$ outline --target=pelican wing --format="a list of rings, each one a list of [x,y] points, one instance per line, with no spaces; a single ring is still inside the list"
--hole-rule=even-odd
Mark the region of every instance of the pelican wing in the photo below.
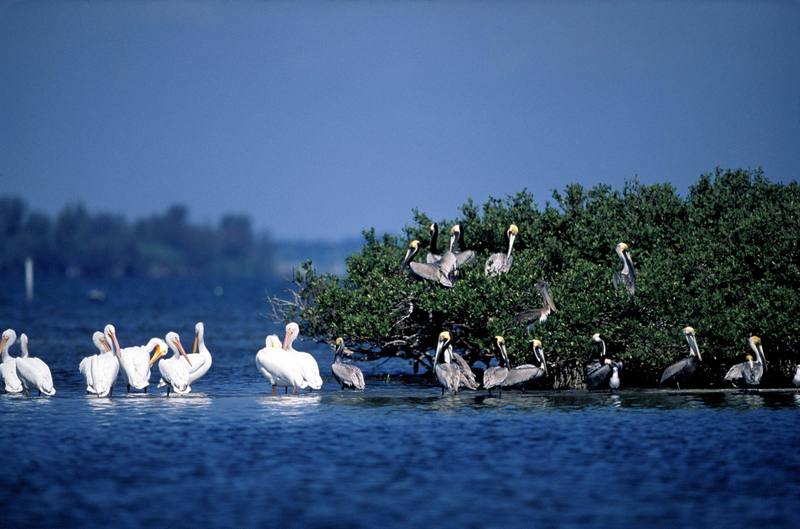
[[[509,371],[506,367],[497,366],[488,368],[484,371],[483,382],[483,387],[487,390],[501,385],[503,381],[507,378]]]
[[[363,390],[365,387],[364,377],[361,369],[354,365],[341,363],[334,363],[332,366],[332,372],[337,381],[341,384],[348,387],[352,387],[356,389]]]
[[[189,376],[189,365],[184,359],[180,357],[173,356],[169,358],[160,360],[158,364],[159,369],[162,379],[178,393],[187,393],[190,391]]]
[[[10,357],[8,360],[0,364],[0,379],[4,380],[5,391],[8,393],[19,393],[23,391],[22,383],[17,375],[16,364],[17,358]]]
[[[117,378],[119,370],[119,362],[116,356],[107,353],[100,355],[96,355],[91,366],[94,388],[99,396],[104,396],[108,395]]]
[[[542,320],[542,318],[545,314],[549,314],[550,310],[543,308],[539,308],[535,309],[531,309],[525,310],[516,314],[514,319],[515,323],[520,324],[526,324],[532,321],[538,320]]]
[[[432,253],[428,253],[426,256],[426,263],[429,264],[433,264],[441,260],[441,255]]]
[[[438,381],[446,390],[452,393],[457,393],[462,377],[461,373],[458,367],[452,364],[443,363],[435,365],[435,373]]]
[[[744,367],[748,364],[744,363],[736,364],[729,369],[724,378],[725,380],[734,381],[742,379],[744,375],[743,376]]]
[[[46,363],[39,358],[30,357],[18,358],[16,364],[17,373],[19,377],[29,389],[36,389],[47,395],[51,395],[55,394],[51,372]]]
[[[498,275],[502,272],[506,265],[506,254],[502,253],[494,253],[486,260],[484,268],[485,275],[490,276]]]
[[[471,250],[466,250],[468,251],[463,251],[455,254],[456,262],[456,266],[461,266],[467,264],[473,260],[476,256],[475,252]]]
[[[149,365],[149,354],[145,346],[136,346],[127,348],[120,350],[120,366],[129,384],[137,389],[143,389],[149,385],[150,368]]]
[[[502,384],[505,388],[540,379],[544,376],[544,370],[536,366],[529,364],[524,364],[513,368],[509,371],[508,375]]]
[[[298,363],[296,361],[292,353],[279,348],[267,348],[265,347],[258,352],[256,356],[256,364],[259,370],[269,383],[273,385],[298,387],[303,388],[307,387]]]
[[[92,373],[91,366],[94,359],[97,355],[91,355],[82,359],[79,365],[79,372],[84,375],[85,380],[87,388],[86,387],[87,392],[92,393],[96,393],[96,392],[92,378]]]
[[[322,378],[321,378],[317,361],[309,353],[296,351],[295,350],[296,360],[300,368],[301,373],[307,385],[313,389],[320,389],[323,384]]]
[[[469,389],[476,390],[479,386],[475,375],[468,363],[464,360],[462,356],[457,353],[453,352],[452,357],[461,374],[461,384]]]
[[[686,367],[690,359],[685,358],[667,367],[663,372],[660,382],[661,385],[670,380],[677,375],[683,371]]]
[[[416,276],[426,280],[436,281],[448,288],[453,286],[452,281],[442,271],[438,264],[430,264],[415,262],[411,262],[409,265],[412,271]]]
[[[608,380],[612,373],[612,367],[604,363],[596,362],[592,362],[585,367],[585,378],[588,389],[595,389]]]

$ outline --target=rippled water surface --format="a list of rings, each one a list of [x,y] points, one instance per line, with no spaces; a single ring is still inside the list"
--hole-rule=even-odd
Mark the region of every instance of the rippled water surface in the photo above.
[[[0,325],[29,333],[32,353],[50,363],[58,393],[53,399],[0,395],[0,527],[140,526],[383,527],[436,526],[491,527],[746,527],[795,527],[793,514],[800,508],[800,395],[786,391],[760,393],[623,391],[617,394],[574,392],[505,393],[500,400],[476,391],[443,398],[435,387],[372,376],[365,393],[344,393],[327,380],[322,392],[272,398],[252,361],[266,333],[279,330],[265,318],[267,291],[273,287],[256,282],[216,283],[204,281],[118,281],[99,283],[43,281],[30,308],[15,293],[20,285],[4,283],[0,300]],[[109,400],[85,396],[77,364],[91,349],[90,333],[113,321],[124,345],[144,343],[148,337],[176,329],[190,345],[194,321],[204,320],[214,366],[186,398],[165,398],[159,390],[147,395],[118,395]],[[327,348],[304,342],[301,347],[313,352],[327,375],[332,355]],[[104,304],[89,303],[87,289],[103,288],[109,296]]]

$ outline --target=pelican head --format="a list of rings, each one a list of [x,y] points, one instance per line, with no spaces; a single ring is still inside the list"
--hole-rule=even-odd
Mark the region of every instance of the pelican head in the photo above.
[[[17,337],[16,332],[12,329],[6,329],[2,334],[2,339],[0,339],[0,350],[6,351],[16,341]]]
[[[756,362],[767,361],[764,355],[763,348],[761,343],[761,339],[759,336],[753,335],[748,340],[750,347],[756,354]]]
[[[191,367],[191,361],[181,343],[179,335],[175,332],[169,332],[165,338],[166,343],[170,349],[177,353],[184,358]]]
[[[282,348],[282,343],[277,335],[272,334],[267,336],[265,342],[267,348]]]
[[[701,353],[700,353],[695,336],[695,330],[690,326],[686,326],[682,331],[685,336],[690,349],[690,356],[695,356],[698,360],[702,361]]]
[[[532,344],[535,356],[540,363],[540,366],[543,370],[546,377],[547,373],[547,365],[542,343],[539,339],[533,339]]]
[[[616,248],[617,253],[620,253],[625,252],[629,250],[629,246],[625,243],[621,242],[616,245],[615,250]]]
[[[497,354],[498,361],[501,366],[505,367],[509,367],[509,361],[504,337],[499,335],[495,337],[495,344],[499,352],[499,357]]]
[[[168,350],[167,343],[163,340],[159,338],[152,338],[148,343],[148,348],[152,348],[152,353],[151,357],[149,361],[149,366],[152,368],[160,358],[164,356]]]
[[[283,349],[288,350],[292,348],[292,344],[299,335],[300,328],[298,324],[294,322],[291,322],[285,326],[285,335],[283,343]]]
[[[513,236],[517,236],[519,231],[518,227],[514,224],[512,223],[509,227],[507,231],[507,235],[510,237]]]
[[[420,247],[420,241],[415,239],[409,242],[409,244],[402,264],[401,269],[406,266],[414,257],[419,251]]]
[[[197,352],[198,344],[199,341],[202,340],[204,332],[204,326],[203,322],[197,322],[195,326],[195,336],[192,351],[193,354]]]
[[[344,341],[342,337],[337,337],[335,341],[335,350],[336,354],[342,354],[344,351]]]
[[[120,346],[117,337],[116,330],[114,325],[109,323],[104,327],[104,332],[106,339],[113,350],[118,353],[120,350]]]
[[[599,333],[595,333],[594,335],[593,333],[591,340],[596,343],[598,343],[602,342],[602,340]]]
[[[753,369],[754,365],[753,358],[749,353],[748,355],[746,355],[745,359],[751,369]]]
[[[461,235],[461,229],[459,224],[456,224],[451,227],[450,234],[451,232],[450,243],[450,251],[452,251],[455,244],[459,239]]]
[[[99,331],[95,331],[92,336],[92,340],[97,349],[101,352],[108,352],[111,348],[106,339],[105,335]]]
[[[442,350],[449,344],[451,340],[451,334],[447,331],[442,331],[438,337],[436,352],[434,359],[434,362],[438,361],[439,356]],[[445,354],[445,363],[449,362],[449,357]]]

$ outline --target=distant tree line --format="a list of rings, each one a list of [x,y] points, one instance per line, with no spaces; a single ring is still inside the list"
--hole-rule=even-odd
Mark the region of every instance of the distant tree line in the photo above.
[[[34,260],[37,274],[76,276],[148,276],[152,277],[209,275],[251,277],[273,275],[273,247],[268,234],[255,234],[248,215],[225,214],[216,226],[191,223],[186,205],[172,205],[165,212],[129,222],[121,215],[103,212],[89,212],[83,204],[67,205],[55,218],[29,209],[24,199],[12,196],[0,196],[0,237],[2,244],[0,255],[0,274],[5,275],[21,272],[25,258],[30,257]]]

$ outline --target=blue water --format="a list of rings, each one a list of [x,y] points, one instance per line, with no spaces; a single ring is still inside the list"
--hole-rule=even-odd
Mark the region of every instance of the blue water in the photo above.
[[[627,390],[616,394],[577,392],[504,393],[502,400],[478,392],[442,397],[437,387],[372,376],[365,393],[343,393],[330,381],[320,393],[272,397],[252,362],[265,334],[280,329],[266,319],[266,295],[276,287],[252,281],[121,281],[41,281],[35,302],[29,308],[16,294],[18,284],[0,283],[0,325],[30,334],[32,353],[50,363],[58,393],[53,399],[0,395],[0,527],[172,526],[177,527],[407,527],[411,526],[510,527],[795,527],[793,515],[800,507],[800,395],[792,393],[671,393]],[[187,398],[165,398],[161,392],[101,399],[85,396],[76,364],[91,351],[90,332],[114,321],[124,347],[176,329],[190,345],[196,320],[206,322],[207,343],[214,356],[214,367]],[[328,348],[304,342],[328,374],[332,354]],[[89,303],[86,290],[101,287],[109,292],[106,304]],[[223,296],[214,295],[215,286],[223,286]]]

